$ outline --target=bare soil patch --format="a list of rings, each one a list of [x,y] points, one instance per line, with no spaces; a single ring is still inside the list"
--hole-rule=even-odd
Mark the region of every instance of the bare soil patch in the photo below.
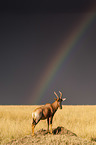
[[[66,134],[72,136],[77,136],[77,135],[69,130],[68,130],[65,128],[61,126],[56,127],[58,128],[53,129],[52,133],[53,131],[53,135],[61,134],[64,135]],[[40,130],[36,132],[36,136],[37,135],[39,134],[44,135],[49,133],[45,130],[41,129]]]
[[[80,144],[85,145],[95,145],[96,143],[94,142],[88,141],[84,139],[80,138],[74,133],[61,126],[58,127],[54,129],[53,130],[53,135],[51,134],[47,134],[49,133],[45,130],[41,129],[37,131],[33,137],[30,135],[28,135],[24,137],[17,140],[13,140],[5,145],[34,145],[35,143],[35,145],[39,144],[37,145],[41,144],[46,145],[44,144],[49,145],[49,144],[52,145],[62,145],[60,144],[67,145],[82,145]]]

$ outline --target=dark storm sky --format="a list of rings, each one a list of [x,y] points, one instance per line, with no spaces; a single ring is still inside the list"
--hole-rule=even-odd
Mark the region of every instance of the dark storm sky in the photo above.
[[[30,94],[32,94],[46,67],[52,59],[57,51],[59,51],[62,41],[66,41],[75,28],[81,21],[84,16],[92,13],[96,13],[94,9],[95,1],[88,1],[84,0],[77,3],[76,1],[59,2],[55,1],[56,2],[47,1],[49,2],[41,1],[43,2],[37,1],[33,3],[31,2],[22,3],[24,2],[2,3],[0,7],[0,104],[34,104],[34,102],[29,102],[30,98]],[[49,102],[53,102],[53,92],[56,91],[62,90],[64,96],[67,96],[67,101],[63,104],[96,104],[96,17],[94,17],[94,21],[92,22],[76,45],[74,49],[75,50],[70,56],[67,61],[57,73],[50,86],[48,86],[44,95],[39,103],[41,104]],[[33,98],[36,96],[31,96]]]

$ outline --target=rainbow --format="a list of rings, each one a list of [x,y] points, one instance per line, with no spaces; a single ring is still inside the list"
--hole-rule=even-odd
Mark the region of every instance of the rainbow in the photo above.
[[[36,104],[39,103],[40,100],[46,91],[48,87],[51,83],[53,79],[56,75],[56,74],[58,71],[66,61],[69,57],[75,50],[74,51],[75,47],[74,46],[81,40],[83,36],[91,25],[94,20],[96,16],[96,14],[94,13],[89,13],[85,14],[83,18],[71,33],[66,42],[63,42],[58,50],[56,54],[54,54],[54,56],[45,69],[45,73],[44,71],[40,77],[40,79],[36,86],[35,85],[34,91],[31,96],[30,101],[32,104]],[[34,95],[34,99],[33,97]]]

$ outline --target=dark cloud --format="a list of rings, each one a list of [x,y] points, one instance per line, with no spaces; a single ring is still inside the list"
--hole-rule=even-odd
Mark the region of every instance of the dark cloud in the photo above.
[[[79,1],[73,0],[74,1],[69,0],[65,1],[50,1],[52,0],[46,1],[42,0],[42,1],[37,0],[35,1],[31,1],[27,0],[29,1],[24,2],[26,1],[9,1],[3,2],[2,0],[1,4],[0,11],[6,12],[10,12],[25,13],[47,13],[45,12],[49,13],[51,12],[56,13],[61,12],[59,13],[64,12],[87,12],[91,10],[88,8],[94,5],[92,4],[96,5],[96,1],[94,0],[83,0]]]
[[[48,1],[47,3],[43,2],[29,2],[24,3],[16,1],[12,3],[6,2],[7,3],[2,3],[0,11],[0,58],[0,104],[34,104],[34,102],[29,102],[30,96],[36,87],[40,79],[48,64],[51,64],[51,61],[59,50],[62,42],[66,42],[70,35],[77,26],[81,21],[86,11],[87,15],[90,11],[90,6],[92,11],[92,7],[94,8],[93,2],[95,3],[95,1],[85,1],[76,2],[71,1],[63,2],[55,2]],[[96,34],[96,18],[94,15],[94,21],[90,22],[90,24],[85,32],[76,45],[74,45],[73,51],[66,61],[61,67],[58,71],[51,83],[46,90],[45,94],[39,102],[40,104],[53,101],[53,93],[55,89],[58,92],[60,89],[66,97],[67,96],[66,104],[95,104],[96,88],[95,90],[96,82],[96,68],[95,64],[96,60],[96,40],[95,42]],[[95,13],[95,11],[92,12]]]

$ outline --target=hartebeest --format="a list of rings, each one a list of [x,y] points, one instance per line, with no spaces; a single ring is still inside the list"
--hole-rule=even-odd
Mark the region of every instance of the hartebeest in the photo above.
[[[42,120],[47,119],[48,127],[48,134],[49,132],[49,123],[50,125],[50,133],[52,133],[52,120],[54,115],[58,108],[58,106],[61,110],[62,108],[62,101],[66,100],[66,98],[63,98],[62,100],[62,94],[59,90],[60,96],[59,98],[58,96],[55,91],[54,94],[55,94],[57,98],[54,98],[55,100],[56,101],[51,104],[49,103],[44,105],[40,107],[35,109],[32,114],[32,135],[34,135],[34,128],[39,121]]]

